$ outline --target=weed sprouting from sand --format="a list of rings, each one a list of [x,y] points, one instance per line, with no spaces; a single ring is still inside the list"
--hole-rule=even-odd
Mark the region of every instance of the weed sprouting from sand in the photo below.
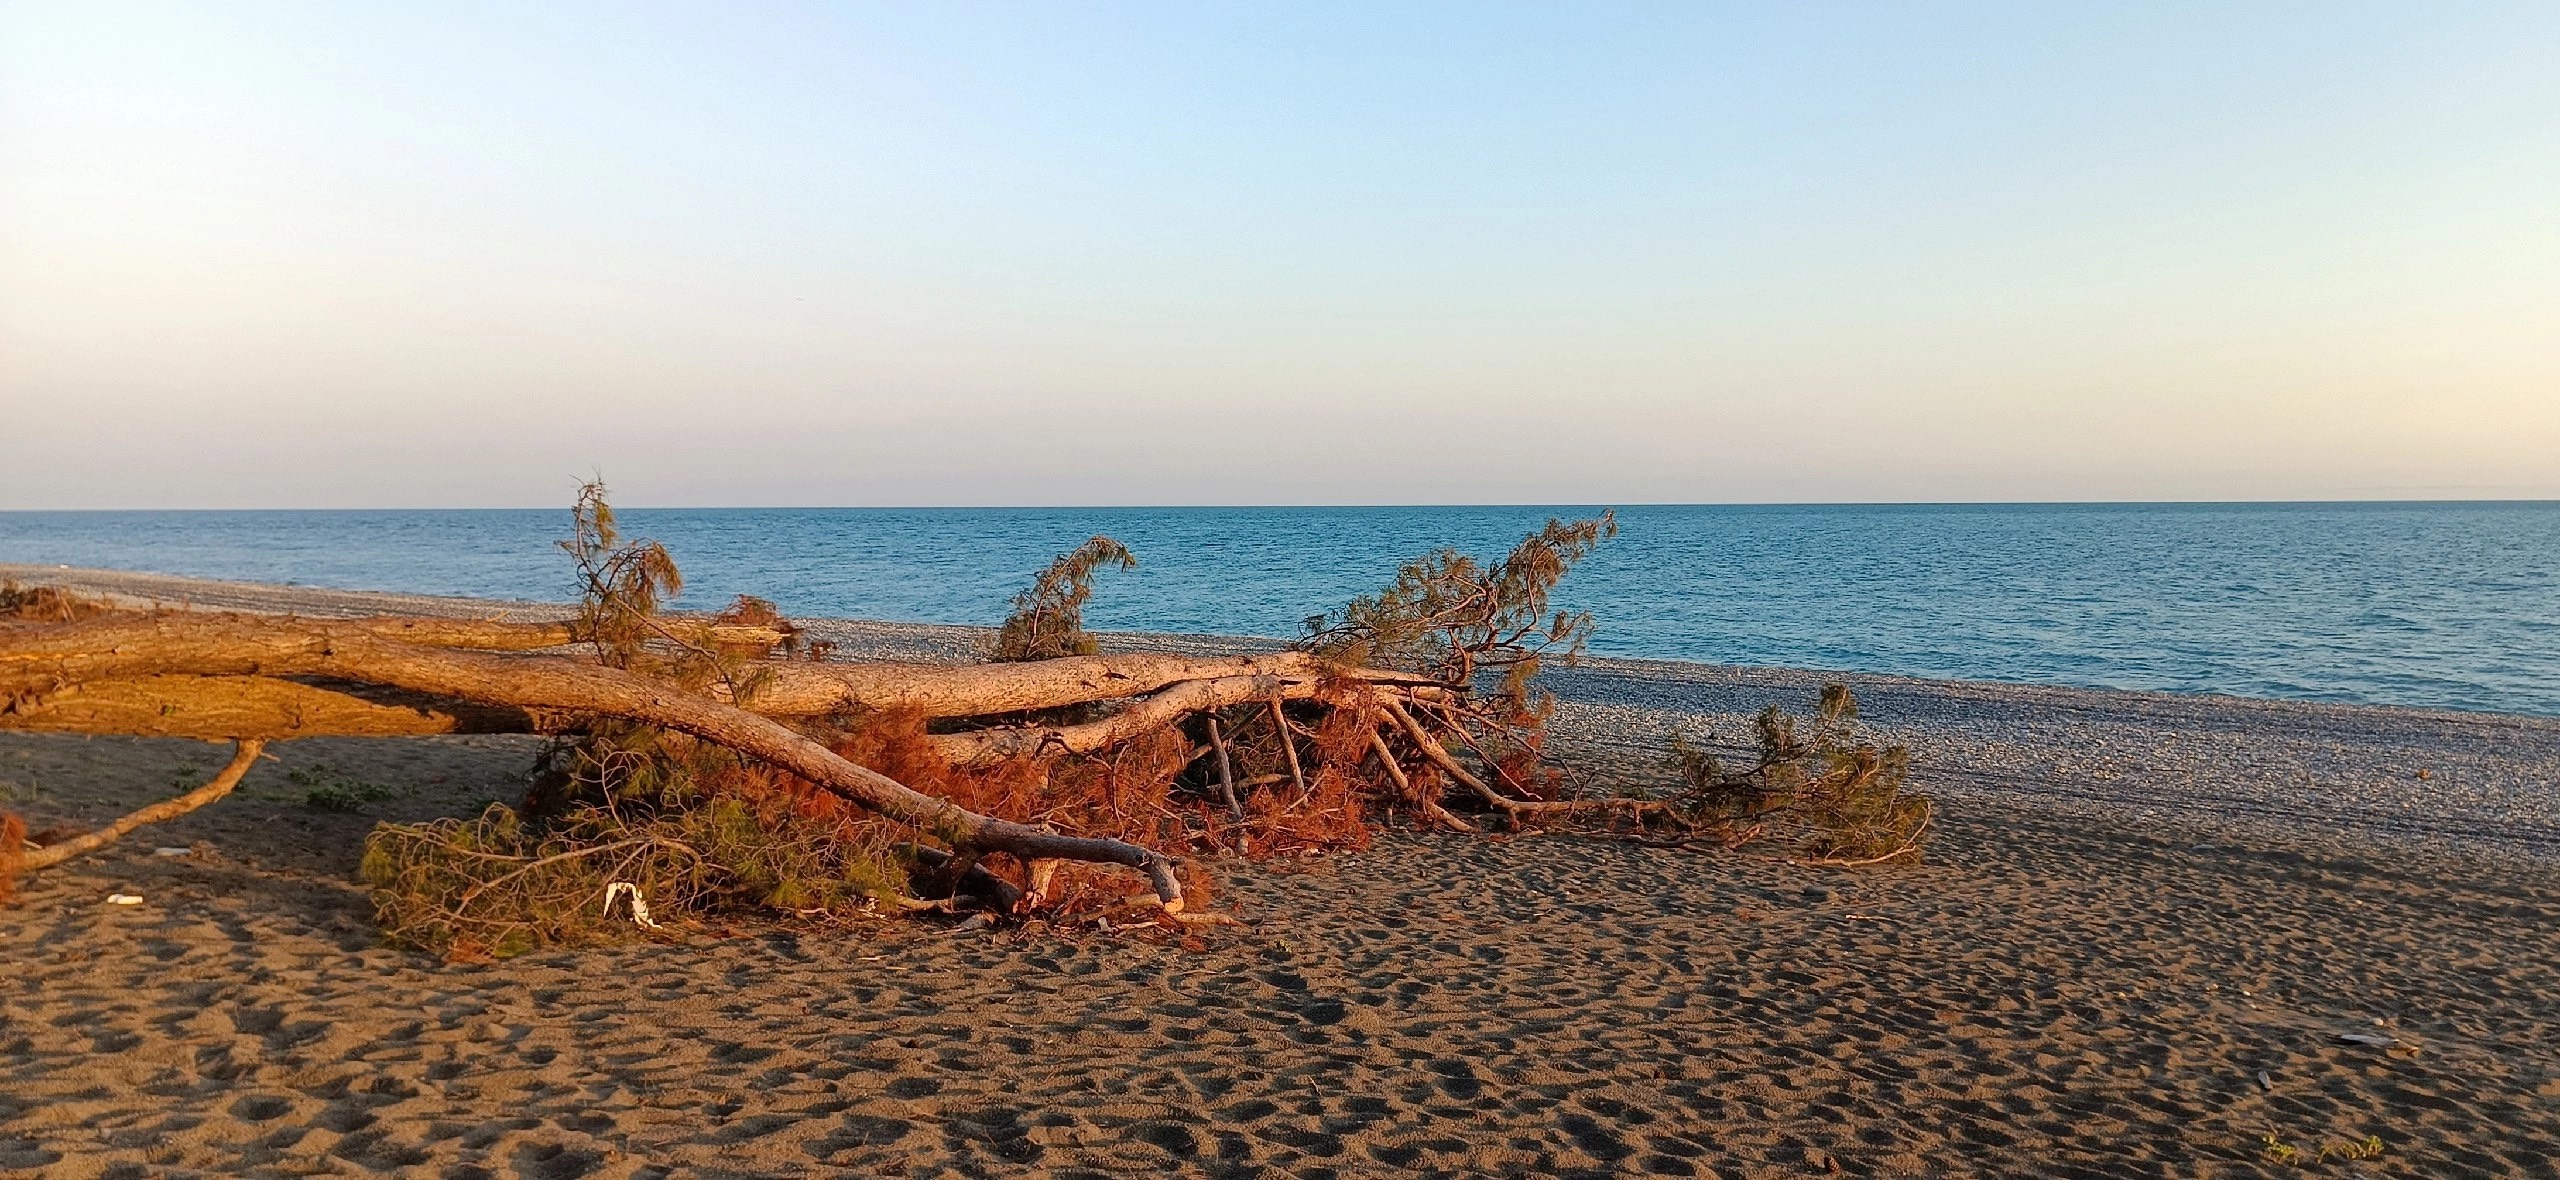
[[[350,813],[357,812],[377,803],[416,797],[415,787],[392,787],[360,780],[334,772],[324,764],[288,771],[287,779],[302,790],[300,800],[304,806],[315,810]]]
[[[999,628],[988,649],[989,659],[1002,662],[1019,662],[1095,654],[1099,645],[1084,629],[1082,611],[1092,594],[1091,577],[1102,568],[1136,569],[1137,561],[1126,547],[1109,537],[1097,535],[1056,559],[1012,602],[1012,611]]]

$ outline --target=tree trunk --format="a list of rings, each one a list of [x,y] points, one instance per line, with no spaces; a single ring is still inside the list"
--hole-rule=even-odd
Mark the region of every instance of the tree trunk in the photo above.
[[[81,683],[0,706],[0,729],[98,734],[110,733],[219,740],[254,738],[280,740],[316,736],[425,736],[462,733],[551,733],[575,728],[581,718],[577,714],[480,705],[374,685],[343,681],[306,681],[246,676],[155,675],[131,679]]]
[[[805,717],[868,711],[911,711],[929,718],[996,716],[1141,696],[1179,684],[1253,676],[1311,684],[1328,676],[1346,676],[1383,684],[1427,686],[1426,678],[1368,669],[1338,669],[1307,653],[1292,651],[1249,656],[1201,657],[1140,653],[988,665],[755,662],[745,707],[768,716]],[[365,637],[429,647],[526,652],[567,642],[567,624],[517,624],[435,619],[314,620],[280,616],[163,612],[145,615],[110,615],[72,624],[0,627],[0,696],[45,698],[60,689],[158,673],[146,653],[184,642],[201,657],[202,676],[285,675],[284,661],[344,638]],[[307,709],[341,710],[366,733],[401,734],[480,731],[372,717],[350,704],[266,688],[248,701],[220,685],[183,686],[209,710],[238,710],[246,723],[285,737],[298,728],[284,703]],[[219,648],[200,642],[219,631]]]

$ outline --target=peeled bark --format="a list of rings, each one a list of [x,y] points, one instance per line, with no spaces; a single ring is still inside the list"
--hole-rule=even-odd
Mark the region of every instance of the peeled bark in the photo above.
[[[1260,655],[1212,657],[1143,653],[1074,657],[1016,663],[949,665],[901,663],[763,663],[746,706],[773,716],[811,716],[867,710],[911,711],[929,718],[992,716],[1136,697],[1188,682],[1254,677],[1313,683],[1327,675],[1331,668],[1310,653],[1291,651]],[[1362,669],[1346,674],[1391,683],[1423,683],[1419,678]]]
[[[374,685],[339,681],[297,681],[269,677],[160,675],[71,685],[0,710],[0,729],[226,740],[250,738],[280,740],[316,736],[414,737],[449,734],[546,733],[575,728],[576,714],[480,705]]]

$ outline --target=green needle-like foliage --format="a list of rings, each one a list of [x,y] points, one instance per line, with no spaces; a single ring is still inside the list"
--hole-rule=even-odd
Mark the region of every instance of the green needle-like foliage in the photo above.
[[[1685,783],[1683,806],[1700,825],[1723,830],[1729,843],[1739,845],[1762,839],[1783,840],[1796,855],[1823,862],[1871,862],[1915,854],[1934,814],[1931,799],[1905,789],[1910,757],[1903,745],[1879,746],[1862,740],[1856,730],[1857,702],[1846,685],[1824,685],[1808,730],[1795,715],[1771,705],[1752,722],[1758,759],[1749,769],[1730,773],[1714,756],[1675,739],[1672,755]]]
[[[1092,574],[1106,568],[1135,569],[1138,563],[1128,549],[1108,536],[1096,536],[1058,558],[1012,601],[1012,613],[1004,620],[988,652],[991,659],[1000,662],[1023,662],[1097,653],[1098,643],[1084,630],[1082,611],[1091,596]]]
[[[655,622],[662,603],[682,591],[682,576],[669,552],[655,540],[623,543],[602,481],[592,480],[581,486],[573,511],[572,537],[557,543],[574,561],[583,584],[579,631],[596,647],[603,662],[617,668],[633,668],[641,661],[645,645],[660,634]]]
[[[1613,511],[1572,523],[1557,518],[1523,540],[1505,557],[1488,565],[1453,549],[1442,549],[1405,565],[1385,591],[1356,599],[1339,612],[1310,618],[1300,645],[1349,665],[1368,665],[1428,673],[1450,685],[1470,685],[1478,671],[1501,670],[1511,693],[1520,691],[1545,657],[1555,656],[1570,664],[1584,649],[1594,626],[1590,614],[1550,609],[1552,591],[1570,569],[1618,531]]]

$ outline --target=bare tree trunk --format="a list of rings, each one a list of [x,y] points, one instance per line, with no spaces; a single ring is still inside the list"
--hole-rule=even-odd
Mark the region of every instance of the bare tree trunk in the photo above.
[[[733,702],[768,716],[803,717],[870,711],[908,711],[930,718],[996,716],[1147,695],[1182,683],[1260,677],[1310,685],[1331,675],[1414,687],[1429,685],[1426,678],[1376,670],[1335,668],[1307,652],[1284,652],[1250,656],[1200,657],[1139,653],[987,665],[755,662],[747,701]],[[198,676],[286,675],[278,660],[347,637],[384,639],[426,647],[525,652],[568,642],[568,624],[520,624],[437,619],[311,620],[280,616],[161,612],[104,616],[75,624],[0,627],[0,696],[40,700],[61,689],[153,674],[147,659],[125,657],[219,626],[229,642]],[[398,734],[481,731],[364,715],[355,709],[345,715],[369,733]],[[279,732],[300,729],[281,705],[270,705],[254,725]],[[352,710],[346,703],[324,703],[306,694],[292,702],[302,709]],[[193,686],[211,710],[225,689],[209,684]],[[777,635],[763,628],[728,628],[743,633]],[[249,702],[232,702],[218,708],[247,709]]]

